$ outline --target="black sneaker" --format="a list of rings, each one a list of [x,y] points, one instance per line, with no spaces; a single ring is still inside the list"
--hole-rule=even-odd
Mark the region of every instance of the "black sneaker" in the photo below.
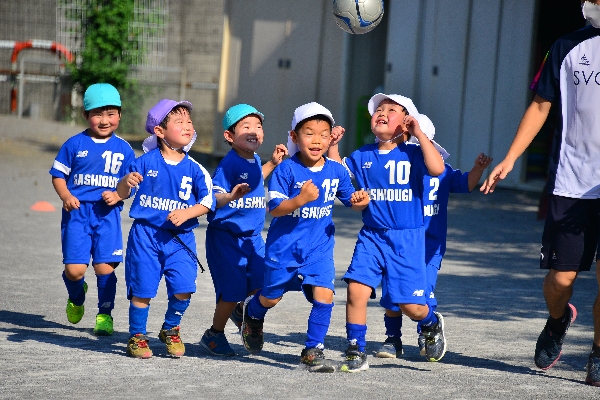
[[[329,359],[326,359],[324,355],[322,350],[318,348],[304,348],[301,353],[301,363],[305,368],[307,370],[311,372],[321,372],[330,373],[335,371],[339,367],[339,363]]]
[[[241,328],[243,320],[243,306],[244,302],[238,302],[230,315],[229,319],[233,322],[238,329],[238,333],[241,329]]]
[[[376,353],[375,356],[379,358],[401,358],[403,352],[403,348],[401,338],[389,336],[385,341],[380,348]]]
[[[567,320],[564,334],[558,338],[549,328],[547,323],[539,336],[537,342],[534,357],[535,365],[542,370],[547,370],[556,364],[562,353],[562,344],[571,323],[575,321],[577,314],[575,307],[569,303],[566,312],[570,314],[570,316]]]
[[[367,370],[369,367],[367,360],[367,356],[366,352],[360,352],[357,345],[350,345],[346,351],[346,355],[345,360],[343,364],[340,369],[340,371],[345,372],[358,372]]]
[[[444,322],[443,317],[439,312],[434,312],[438,319],[436,324],[429,327],[422,327],[422,334],[425,338],[425,356],[428,361],[435,362],[440,361],[446,353],[447,344],[444,333]]]
[[[590,354],[586,368],[587,373],[586,380],[586,384],[594,386],[600,387],[600,358]]]
[[[421,356],[426,356],[426,349],[425,344],[426,340],[424,335],[421,332],[418,337],[417,344],[418,344],[419,352]]]
[[[262,350],[264,342],[263,328],[264,320],[255,319],[246,314],[249,301],[255,296],[249,296],[245,301],[243,307],[243,319],[240,332],[243,344],[245,348],[249,353],[254,354],[258,353]]]

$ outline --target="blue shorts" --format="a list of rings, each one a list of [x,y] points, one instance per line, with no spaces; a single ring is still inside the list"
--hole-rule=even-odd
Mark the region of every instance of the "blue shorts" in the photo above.
[[[266,261],[265,266],[264,284],[261,294],[265,297],[271,299],[281,298],[285,292],[292,291],[302,291],[306,299],[312,303],[313,299],[312,290],[313,286],[328,288],[335,293],[334,287],[335,277],[335,266],[332,258],[319,259],[317,256],[301,266],[286,264],[278,264]]]
[[[167,292],[169,298],[175,294],[192,293],[196,292],[196,282],[198,266],[195,256],[196,252],[196,245],[193,231],[187,232],[179,232],[178,236],[189,249],[187,249],[178,242],[171,231],[163,229],[159,229],[134,221],[129,234],[125,265],[125,275],[127,290],[127,298],[131,299],[133,295],[140,298],[154,298],[157,294],[160,281],[164,274]],[[190,250],[194,253],[190,255]]]
[[[120,212],[122,207],[109,206],[103,201],[96,202],[80,202],[80,208],[67,212],[63,208],[61,224],[61,235],[63,258],[63,264],[89,264],[91,255],[93,264],[106,263],[120,263],[123,259],[123,247]]]
[[[374,293],[377,286],[382,283],[382,302],[385,298],[390,305],[399,304],[426,304],[426,294],[425,239],[425,228],[399,230],[377,229],[364,226],[359,233],[351,263],[343,278],[346,282],[353,280],[371,287]],[[387,304],[380,304],[388,309]]]
[[[241,237],[235,236],[232,232],[214,228],[208,226],[206,233],[206,257],[216,293],[216,303],[221,299],[227,302],[238,302],[244,300],[251,291],[262,288],[264,279],[264,263],[265,245],[261,234]]]

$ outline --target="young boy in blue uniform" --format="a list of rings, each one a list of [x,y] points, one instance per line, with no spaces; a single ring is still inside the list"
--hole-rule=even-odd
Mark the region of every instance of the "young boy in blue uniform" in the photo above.
[[[191,294],[195,292],[198,263],[193,229],[199,225],[197,217],[205,214],[214,209],[215,204],[210,176],[204,168],[187,154],[196,137],[190,114],[192,106],[189,102],[162,99],[148,113],[145,130],[151,135],[143,143],[145,154],[136,159],[128,169],[128,174],[119,182],[118,191],[121,198],[128,198],[136,187],[136,196],[131,205],[130,215],[134,220],[128,239],[125,269],[127,296],[130,301],[129,316],[129,328],[130,338],[127,345],[127,355],[139,358],[148,358],[152,356],[146,332],[150,300],[156,296],[161,278],[165,277],[168,299],[168,306],[158,338],[166,345],[167,353],[173,357],[182,357],[186,349],[180,337],[180,322],[190,302]]]
[[[241,307],[245,298],[262,287],[264,276],[264,241],[261,234],[265,220],[265,197],[264,180],[283,159],[288,152],[284,145],[277,145],[270,160],[262,166],[260,158],[256,152],[263,142],[264,136],[263,125],[264,115],[250,105],[240,103],[230,108],[225,114],[222,122],[225,140],[233,147],[218,165],[212,179],[217,209],[206,216],[209,222],[206,234],[206,257],[215,289],[216,303],[212,326],[206,330],[199,344],[214,356],[231,356],[236,353],[231,348],[224,333],[225,325],[230,317],[240,328],[242,316]]]
[[[351,263],[343,279],[348,282],[347,297],[346,327],[349,344],[343,371],[354,372],[368,369],[366,351],[366,321],[367,303],[370,297],[374,297],[375,289],[382,280],[382,298],[387,297],[412,319],[420,324],[428,340],[429,353],[439,355],[445,347],[442,316],[426,305],[425,234],[422,199],[424,175],[438,176],[445,170],[441,155],[422,131],[415,117],[418,112],[411,99],[398,95],[375,94],[368,103],[372,131],[378,139],[377,143],[364,146],[344,159],[344,163],[359,186],[369,193],[371,202],[363,212],[363,227],[359,233]],[[330,157],[342,161],[335,145],[329,151]],[[422,145],[407,143],[408,133],[417,138]]]
[[[89,86],[84,95],[84,116],[90,127],[67,140],[61,148],[50,170],[53,186],[63,203],[61,234],[64,269],[63,278],[68,294],[66,312],[68,321],[76,325],[83,317],[85,296],[88,287],[84,277],[91,256],[98,287],[98,310],[94,331],[95,335],[110,335],[114,332],[111,312],[114,307],[117,279],[114,270],[123,259],[123,249],[120,212],[124,204],[116,191],[117,183],[124,174],[125,168],[136,158],[132,148],[126,141],[114,134],[119,125],[121,113],[121,102],[119,92],[110,84],[100,83]]]
[[[478,183],[484,171],[491,164],[492,158],[480,153],[476,159],[473,167],[470,172],[464,174],[459,170],[454,170],[449,164],[445,164],[445,171],[436,178],[425,174],[423,199],[425,230],[425,257],[427,278],[426,299],[427,304],[434,312],[437,307],[437,300],[434,293],[437,281],[438,272],[441,267],[441,262],[446,249],[447,219],[447,208],[450,193],[470,193]],[[400,357],[403,352],[401,337],[402,319],[402,313],[397,305],[391,302],[388,296],[381,298],[380,304],[385,308],[384,320],[387,338],[375,355],[382,358]],[[445,150],[432,140],[435,134],[435,127],[429,118],[423,114],[418,114],[416,117],[422,130],[432,142],[444,160],[450,155]],[[417,324],[418,338],[418,344],[421,356],[426,356],[426,339]],[[412,136],[409,141],[418,143]],[[429,360],[438,362],[439,358]]]
[[[341,200],[343,204],[359,211],[365,208],[370,200],[364,191],[355,191],[343,166],[324,157],[331,141],[331,129],[335,121],[328,109],[315,102],[296,108],[289,137],[300,151],[288,150],[294,155],[279,165],[274,171],[269,184],[269,211],[273,216],[266,242],[264,288],[245,300],[241,333],[245,349],[252,353],[260,352],[263,345],[263,322],[267,311],[278,303],[285,292],[302,290],[307,300],[313,304],[308,321],[307,339],[301,354],[301,362],[310,372],[334,372],[335,363],[325,358],[323,353],[325,337],[329,326],[333,304],[335,269],[333,259],[334,237],[334,227],[331,216],[335,197]]]

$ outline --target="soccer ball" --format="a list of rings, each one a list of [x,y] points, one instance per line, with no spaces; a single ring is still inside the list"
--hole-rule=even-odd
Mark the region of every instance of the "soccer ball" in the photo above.
[[[366,33],[372,30],[381,22],[384,12],[384,7],[383,0],[333,0],[333,16],[338,26],[345,31],[352,34],[361,34]]]

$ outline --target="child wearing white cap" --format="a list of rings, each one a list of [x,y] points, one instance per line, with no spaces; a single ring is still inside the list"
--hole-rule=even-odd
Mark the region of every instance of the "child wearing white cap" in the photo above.
[[[371,116],[371,129],[379,142],[364,146],[342,161],[359,186],[368,192],[371,198],[370,204],[363,212],[363,227],[359,233],[351,264],[343,278],[348,284],[346,323],[348,346],[343,371],[354,372],[368,369],[366,350],[366,324],[367,302],[370,297],[374,298],[376,287],[382,282],[382,298],[387,298],[405,314],[420,324],[428,340],[429,352],[440,359],[445,351],[442,316],[428,307],[426,302],[425,233],[423,218],[423,182],[426,175],[437,176],[444,172],[444,163],[439,151],[421,129],[417,119],[418,111],[410,99],[400,95],[377,94],[370,99],[368,106]],[[331,158],[341,161],[335,142],[328,153]],[[406,142],[410,135],[420,141],[420,146]]]
[[[460,170],[454,170],[447,162],[443,173],[435,177],[425,174],[424,179],[423,201],[425,230],[425,256],[427,283],[425,294],[427,305],[435,312],[437,307],[437,301],[435,294],[438,273],[446,248],[447,220],[447,208],[450,193],[470,193],[475,187],[481,178],[484,171],[493,159],[482,153],[477,156],[471,171],[463,174]],[[385,308],[384,321],[387,339],[376,353],[377,357],[384,358],[399,357],[404,353],[401,339],[402,313],[399,306],[391,301],[388,290],[384,289],[385,295],[381,297],[380,304]],[[449,156],[448,152],[432,140],[435,134],[435,128],[431,120],[425,114],[416,114],[421,129],[432,142],[445,161]],[[421,330],[421,326],[417,324],[418,344],[421,356],[427,356],[426,347],[426,339]],[[428,358],[432,361],[437,361],[441,358],[439,354],[433,358]],[[408,142],[419,143],[413,135]],[[384,286],[387,281],[383,281]]]
[[[206,256],[216,295],[216,304],[211,327],[205,331],[199,344],[211,354],[217,356],[231,356],[236,354],[230,346],[224,333],[225,326],[229,317],[240,329],[242,322],[242,305],[245,298],[262,287],[264,276],[264,241],[261,234],[265,220],[265,194],[264,181],[288,152],[283,144],[276,145],[270,160],[261,166],[261,160],[256,152],[263,142],[264,136],[263,126],[264,115],[251,105],[245,104],[238,104],[228,109],[224,116],[222,123],[225,139],[232,148],[221,161],[212,176],[213,188],[217,202],[215,211],[208,214],[208,225],[206,233]]]
[[[333,372],[338,364],[325,358],[323,353],[325,337],[329,326],[333,304],[335,269],[333,260],[334,228],[332,217],[335,196],[345,205],[359,211],[365,208],[369,201],[365,191],[355,191],[343,166],[324,157],[331,140],[331,131],[334,121],[330,111],[315,102],[298,107],[295,111],[289,135],[299,150],[292,157],[282,162],[274,171],[269,184],[269,211],[274,217],[268,230],[265,255],[265,274],[263,288],[245,301],[243,312],[242,335],[244,346],[251,353],[258,353],[263,347],[263,323],[267,311],[278,303],[287,291],[302,291],[306,299],[313,305],[308,321],[307,338],[301,354],[301,365],[311,372]]]
[[[138,358],[148,358],[152,356],[146,332],[150,300],[156,296],[161,278],[165,277],[168,299],[168,306],[158,338],[166,345],[167,354],[173,357],[182,357],[186,349],[180,337],[180,322],[190,302],[191,294],[196,291],[196,279],[199,262],[196,253],[196,243],[193,231],[199,224],[197,218],[214,209],[215,205],[210,174],[186,153],[196,136],[190,115],[192,105],[188,102],[162,99],[147,113],[146,130],[151,136],[144,141],[145,154],[136,159],[127,169],[128,174],[120,180],[117,191],[123,199],[135,192],[129,215],[134,221],[129,233],[125,267],[127,296],[130,301],[129,314],[129,337],[126,354]]]
[[[90,125],[86,130],[68,139],[61,147],[50,171],[53,185],[63,204],[61,227],[61,235],[64,269],[63,278],[68,294],[66,312],[68,321],[76,325],[83,318],[85,296],[88,287],[84,278],[91,256],[98,286],[98,312],[94,329],[96,335],[113,335],[113,320],[111,314],[115,300],[117,280],[114,270],[123,259],[123,249],[120,213],[124,204],[116,191],[117,183],[125,173],[126,167],[136,158],[133,150],[127,142],[115,134],[121,117],[121,101],[118,89],[107,83],[97,83],[87,88],[84,95],[84,117]]]

